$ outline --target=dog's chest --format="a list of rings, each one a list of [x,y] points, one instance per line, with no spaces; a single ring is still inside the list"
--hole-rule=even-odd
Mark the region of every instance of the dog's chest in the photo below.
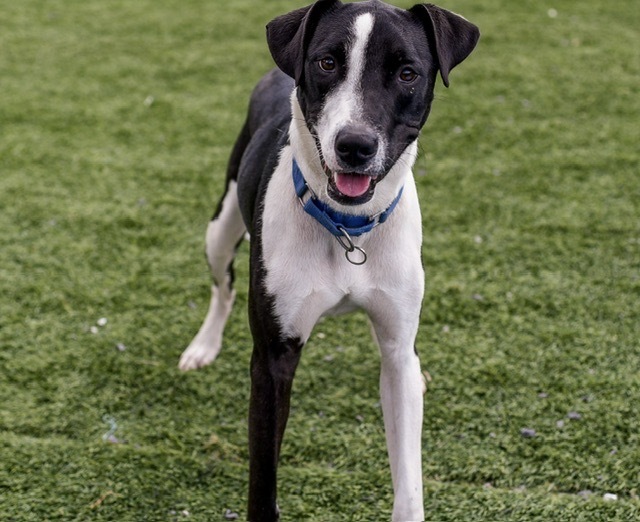
[[[356,243],[366,248],[372,254],[364,266],[355,266],[347,261],[344,250],[332,235],[303,210],[293,188],[291,173],[291,147],[284,147],[280,161],[270,180],[264,198],[261,224],[262,262],[266,270],[265,289],[274,299],[275,313],[284,334],[306,340],[318,319],[324,315],[343,313],[359,308],[369,309],[382,292],[402,292],[405,282],[398,281],[396,276],[406,270],[402,260],[416,257],[419,270],[419,256],[403,256],[401,249],[419,250],[421,240],[419,210],[413,214],[418,216],[400,230],[394,230],[394,224],[390,221],[357,239]],[[415,186],[411,185],[406,196],[405,206],[411,207],[415,196]],[[406,208],[397,214],[411,214]]]
[[[349,311],[358,307],[365,297],[367,286],[363,276],[365,269],[351,265],[344,256],[344,251],[329,233],[304,212],[294,191],[290,169],[290,151],[285,148],[279,165],[272,176],[264,198],[261,235],[262,247],[262,261],[266,269],[265,288],[274,299],[276,315],[285,334],[306,339],[318,318],[325,314]]]

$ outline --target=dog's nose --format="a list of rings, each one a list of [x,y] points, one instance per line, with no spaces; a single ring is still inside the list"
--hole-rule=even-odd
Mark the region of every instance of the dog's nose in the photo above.
[[[347,167],[361,167],[367,164],[376,155],[378,148],[378,136],[373,132],[365,127],[355,126],[351,126],[343,129],[338,132],[335,142],[335,150],[340,161]]]

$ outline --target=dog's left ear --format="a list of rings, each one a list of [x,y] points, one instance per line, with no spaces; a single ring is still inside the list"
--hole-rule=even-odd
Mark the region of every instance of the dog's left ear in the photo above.
[[[435,49],[441,76],[445,87],[449,86],[448,76],[451,69],[460,63],[472,52],[476,45],[480,35],[478,27],[456,14],[431,4],[418,4],[408,10],[421,20],[426,30],[430,45]]]
[[[268,45],[273,58],[279,68],[296,81],[296,86],[302,79],[306,50],[319,20],[324,14],[336,4],[340,4],[339,0],[319,0],[313,4],[278,17],[271,21],[266,28]]]

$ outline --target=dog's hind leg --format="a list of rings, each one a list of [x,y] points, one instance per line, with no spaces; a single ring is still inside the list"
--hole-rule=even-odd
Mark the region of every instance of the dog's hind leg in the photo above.
[[[237,190],[237,173],[240,160],[248,139],[246,124],[235,146],[229,164],[226,191],[207,229],[206,236],[206,255],[213,279],[209,309],[200,330],[183,353],[179,362],[179,368],[184,371],[200,368],[213,362],[220,351],[224,327],[232,308],[235,297],[233,263],[236,251],[246,232],[239,205]]]
[[[232,179],[228,184],[226,193],[219,207],[218,211],[207,227],[206,238],[206,253],[213,279],[209,309],[200,330],[180,358],[179,368],[185,371],[199,368],[213,362],[221,348],[224,327],[232,308],[235,297],[233,263],[237,246],[242,239],[246,231],[240,212],[237,200],[236,182]]]

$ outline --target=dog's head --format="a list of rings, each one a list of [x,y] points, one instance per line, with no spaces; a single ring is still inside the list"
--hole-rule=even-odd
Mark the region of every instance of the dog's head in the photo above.
[[[313,4],[277,18],[267,25],[267,40],[274,59],[279,68],[295,80],[298,106],[317,149],[317,156],[325,176],[326,194],[340,205],[360,205],[372,199],[377,184],[387,176],[418,137],[430,111],[438,70],[446,86],[451,69],[465,59],[474,48],[479,36],[477,27],[455,14],[430,4],[419,4],[408,10],[399,9],[376,0],[345,4],[337,0],[320,0]]]

